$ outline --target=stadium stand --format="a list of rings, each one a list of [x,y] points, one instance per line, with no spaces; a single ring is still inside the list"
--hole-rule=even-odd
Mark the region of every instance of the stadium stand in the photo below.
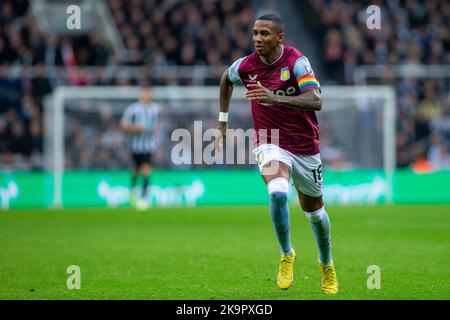
[[[191,1],[171,1],[157,0],[147,1],[109,0],[109,4],[123,40],[129,50],[134,52],[133,63],[140,64],[148,62],[158,65],[213,65],[219,63],[223,65],[229,64],[236,59],[253,51],[250,35],[253,18],[253,10],[249,1],[236,0],[224,1],[203,1],[199,0]]]
[[[39,32],[28,1],[4,0],[0,5],[0,90],[3,94],[0,103],[0,158],[3,170],[30,170],[43,168],[42,148],[43,99],[57,85],[136,85],[149,83],[163,85],[170,83],[192,84],[169,77],[149,80],[150,69],[154,67],[206,65],[213,72],[204,84],[216,84],[222,73],[224,65],[252,51],[251,39],[248,35],[254,18],[253,8],[247,1],[237,0],[223,2],[215,1],[137,1],[115,0],[108,1],[109,7],[120,34],[130,54],[128,61],[118,62],[110,45],[104,42],[94,33],[83,36],[71,36]],[[107,162],[100,160],[107,158],[117,144],[111,145],[107,143],[117,128],[110,119],[103,119],[105,132],[94,134],[88,132],[73,142],[70,133],[65,143],[77,142],[73,157],[76,163],[68,163],[68,167],[87,168],[100,168]],[[119,164],[108,162],[109,167],[123,167],[129,159],[119,159]],[[118,63],[127,66],[138,66],[139,70],[131,68],[115,68]],[[75,121],[68,130],[79,127],[82,123]],[[98,158],[94,157],[94,150],[100,150]],[[96,141],[88,145],[86,141]]]
[[[386,73],[377,81],[368,81],[369,84],[391,84],[395,86],[398,98],[397,109],[397,165],[402,168],[414,165],[416,161],[425,156],[435,168],[450,168],[450,102],[448,81],[410,77],[395,80],[389,70],[389,65],[450,65],[450,3],[444,0],[432,1],[409,0],[405,1],[369,1],[309,0],[304,7],[306,23],[317,36],[318,42],[328,79],[350,85],[355,84],[354,77],[355,69],[362,65],[385,66]],[[381,9],[381,30],[372,30],[366,27],[366,8],[370,5],[378,5]]]

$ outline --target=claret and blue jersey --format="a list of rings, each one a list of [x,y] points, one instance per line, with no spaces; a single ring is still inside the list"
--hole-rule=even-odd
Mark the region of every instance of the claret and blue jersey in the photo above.
[[[270,65],[265,63],[257,52],[251,54],[235,61],[228,71],[229,79],[235,84],[242,84],[247,87],[258,82],[276,94],[294,96],[299,95],[313,89],[320,90],[320,85],[314,74],[308,59],[300,52],[294,48],[283,45],[280,57]],[[317,118],[314,111],[306,111],[273,104],[266,104],[253,100],[252,107],[253,124],[257,134],[257,145],[261,141],[270,141],[270,129],[279,129],[279,146],[297,155],[313,155],[319,153],[319,139]]]

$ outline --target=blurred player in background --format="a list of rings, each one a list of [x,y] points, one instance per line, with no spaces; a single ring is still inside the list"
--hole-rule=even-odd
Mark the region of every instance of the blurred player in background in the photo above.
[[[278,16],[270,14],[259,17],[255,22],[253,29],[253,40],[256,51],[249,55],[239,59],[223,74],[220,85],[220,97],[219,132],[215,140],[216,146],[220,150],[221,141],[226,134],[229,105],[234,84],[244,84],[248,90],[245,96],[251,103],[257,148],[253,151],[256,157],[262,177],[267,186],[270,197],[270,211],[272,220],[281,249],[281,257],[277,279],[277,283],[280,289],[287,289],[293,284],[293,270],[296,254],[291,245],[288,199],[289,191],[289,178],[293,178],[301,206],[311,225],[319,250],[318,264],[322,277],[322,291],[327,294],[334,294],[338,292],[338,283],[331,252],[330,222],[322,198],[323,191],[322,170],[319,146],[318,124],[315,112],[321,110],[322,104],[320,86],[307,58],[294,48],[282,44],[284,37],[284,23]],[[279,141],[275,141],[277,137],[271,137],[270,129],[277,129],[279,133]]]
[[[136,207],[141,210],[145,210],[149,204],[147,192],[150,181],[150,176],[153,170],[152,159],[156,146],[156,135],[159,129],[159,124],[160,106],[153,102],[153,93],[150,87],[144,87],[141,91],[139,101],[131,104],[126,109],[121,120],[121,129],[129,135],[127,141],[131,150],[134,167],[132,170],[130,201],[131,206]],[[139,174],[143,177],[141,198],[137,193],[136,187]]]

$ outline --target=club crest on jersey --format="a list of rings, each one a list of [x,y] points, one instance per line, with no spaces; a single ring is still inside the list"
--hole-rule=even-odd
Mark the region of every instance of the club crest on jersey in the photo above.
[[[280,78],[282,81],[286,81],[290,79],[290,76],[289,67],[284,67],[281,69]]]
[[[257,162],[258,160],[259,164],[263,164],[262,163],[264,159],[264,155],[263,152],[260,152],[257,157]]]

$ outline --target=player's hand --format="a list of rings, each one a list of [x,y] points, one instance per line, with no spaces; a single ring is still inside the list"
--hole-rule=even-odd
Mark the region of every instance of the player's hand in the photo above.
[[[137,125],[135,125],[135,129],[134,127],[136,133],[145,133],[147,130],[147,128],[143,126]]]
[[[274,103],[275,101],[275,95],[268,89],[262,86],[260,82],[258,80],[257,84],[249,84],[248,87],[249,90],[245,93],[245,97],[249,100],[256,100],[263,103]]]
[[[216,131],[214,138],[213,137],[214,145],[216,152],[222,152],[223,140],[226,135],[226,132],[228,128],[228,126],[227,122],[219,122]]]

